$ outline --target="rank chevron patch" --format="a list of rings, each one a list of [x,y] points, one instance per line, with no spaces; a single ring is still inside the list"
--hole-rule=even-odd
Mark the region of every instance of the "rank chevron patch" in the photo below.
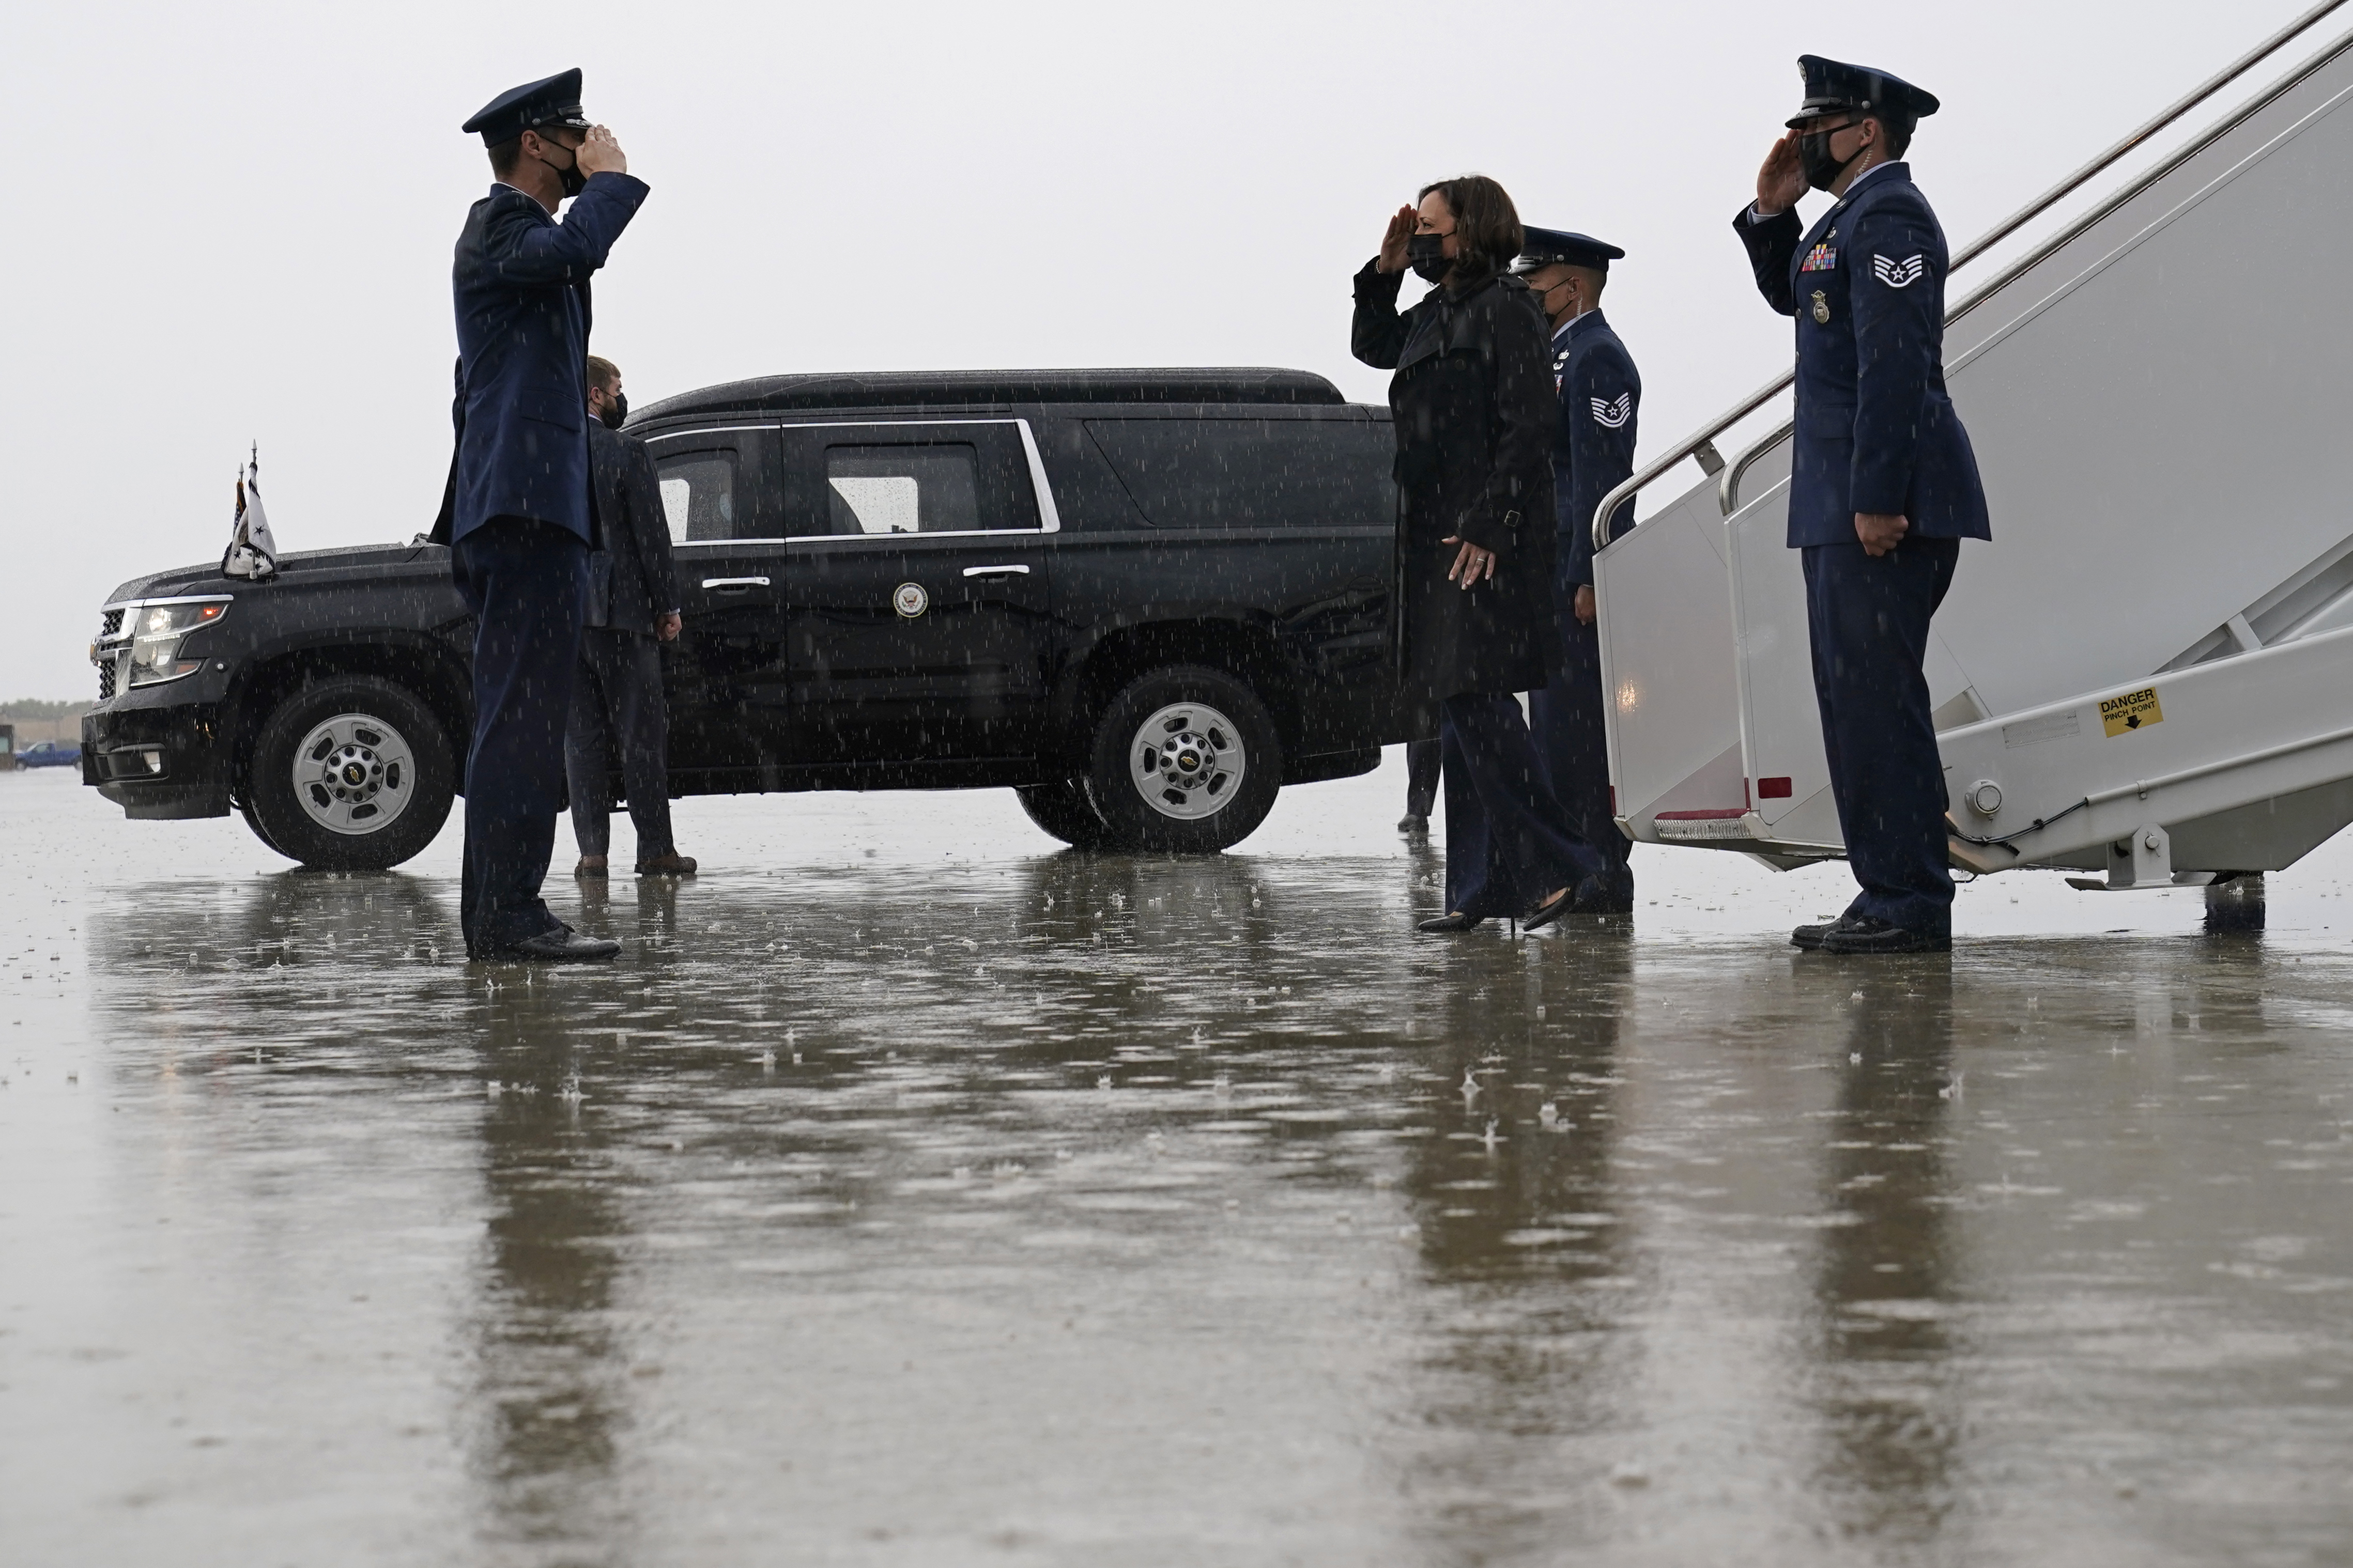
[[[1613,401],[1608,402],[1597,397],[1589,399],[1595,420],[1605,427],[1614,429],[1622,427],[1632,414],[1631,393],[1622,393]]]
[[[1882,282],[1891,288],[1901,289],[1908,286],[1925,274],[1926,269],[1924,254],[1915,254],[1900,261],[1894,260],[1883,255],[1874,254],[1873,258],[1873,274]]]

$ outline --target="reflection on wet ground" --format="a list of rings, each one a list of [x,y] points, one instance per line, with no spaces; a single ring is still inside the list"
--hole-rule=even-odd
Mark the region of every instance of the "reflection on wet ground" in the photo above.
[[[2353,1078],[2332,849],[2277,883],[2268,934],[2203,935],[2192,902],[2144,903],[2123,936],[2095,900],[2028,935],[1989,885],[1951,962],[1802,960],[1777,942],[1807,899],[1701,855],[1640,862],[1653,905],[1628,927],[1417,941],[1437,861],[1385,837],[1386,778],[1331,787],[1323,818],[1363,816],[1357,854],[1286,853],[1321,833],[1203,861],[1050,854],[983,797],[833,803],[794,854],[791,802],[715,803],[689,823],[714,876],[556,895],[628,948],[617,968],[542,975],[459,962],[448,849],[383,879],[289,876],[203,825],[125,825],[78,791],[6,792],[0,934],[0,1542],[10,1563],[2161,1563],[2343,1561],[2353,1540],[2353,1352],[2340,1326],[2353,1276]]]

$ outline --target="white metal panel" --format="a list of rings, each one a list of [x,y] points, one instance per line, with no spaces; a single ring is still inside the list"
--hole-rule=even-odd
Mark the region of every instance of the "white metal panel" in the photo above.
[[[1712,481],[1700,485],[1595,557],[1607,726],[1617,815],[1635,824],[1638,836],[1647,837],[1646,818],[1687,783],[1706,774],[1711,795],[1722,787],[1710,766],[1728,752],[1737,757],[1739,729],[1722,521]],[[1729,778],[1728,807],[1741,805],[1736,760]]]
[[[2342,99],[2239,167],[1951,369],[1952,394],[1978,455],[1995,523],[1992,548],[1968,550],[1937,626],[1993,712],[2003,713],[2147,674],[2346,536],[2348,524],[2333,451],[2345,426],[2343,367],[2353,361],[2353,313],[2342,306],[2335,259],[2353,249],[2353,120]]]
[[[2061,858],[2126,837],[2142,824],[2186,822],[2318,787],[2353,773],[2353,628],[2306,638],[2146,680],[2087,693],[1948,732],[1940,738],[1954,816],[1979,837],[2010,837],[2028,862]],[[2276,869],[2310,847],[2309,825],[2282,820],[2283,839],[2267,863],[2245,864],[2243,842],[2231,849],[2232,864],[2201,866],[2185,861],[2177,844],[2177,869]],[[2102,700],[2153,689],[2160,718],[2111,734],[2099,708]],[[2000,790],[2000,808],[1989,818],[1968,810],[1967,795],[1982,781]],[[2092,805],[2060,815],[2087,798]]]

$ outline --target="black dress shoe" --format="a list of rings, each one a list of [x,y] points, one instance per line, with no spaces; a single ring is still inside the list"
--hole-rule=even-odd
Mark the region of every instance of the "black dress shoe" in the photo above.
[[[1824,940],[1831,931],[1845,928],[1856,917],[1847,914],[1842,914],[1832,921],[1800,925],[1793,930],[1788,939],[1790,945],[1806,952],[1820,951]]]
[[[1573,886],[1549,900],[1536,907],[1523,917],[1520,922],[1524,929],[1531,931],[1555,922],[1572,910],[1577,901],[1577,889]]]
[[[500,945],[477,952],[478,959],[492,962],[575,963],[610,960],[620,954],[620,943],[612,940],[584,936],[563,925],[519,942]]]
[[[1862,916],[1847,921],[1823,936],[1820,951],[1834,955],[1869,955],[1948,952],[1951,946],[1949,934],[1917,931],[1898,926],[1875,917]]]
[[[1409,836],[1426,835],[1429,828],[1429,817],[1425,815],[1409,812],[1398,823],[1397,829],[1400,834]]]
[[[1471,931],[1483,923],[1484,917],[1456,912],[1450,913],[1419,921],[1416,928],[1418,931],[1429,934],[1450,934]]]

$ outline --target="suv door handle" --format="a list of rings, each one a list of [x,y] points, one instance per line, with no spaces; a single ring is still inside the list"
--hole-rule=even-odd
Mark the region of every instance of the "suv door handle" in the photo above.
[[[998,565],[976,566],[965,568],[962,574],[968,579],[972,578],[1029,574],[1031,568],[1026,564],[1000,564]]]
[[[740,592],[754,587],[766,587],[772,584],[768,576],[746,576],[702,579],[701,585],[703,589],[723,592]]]

